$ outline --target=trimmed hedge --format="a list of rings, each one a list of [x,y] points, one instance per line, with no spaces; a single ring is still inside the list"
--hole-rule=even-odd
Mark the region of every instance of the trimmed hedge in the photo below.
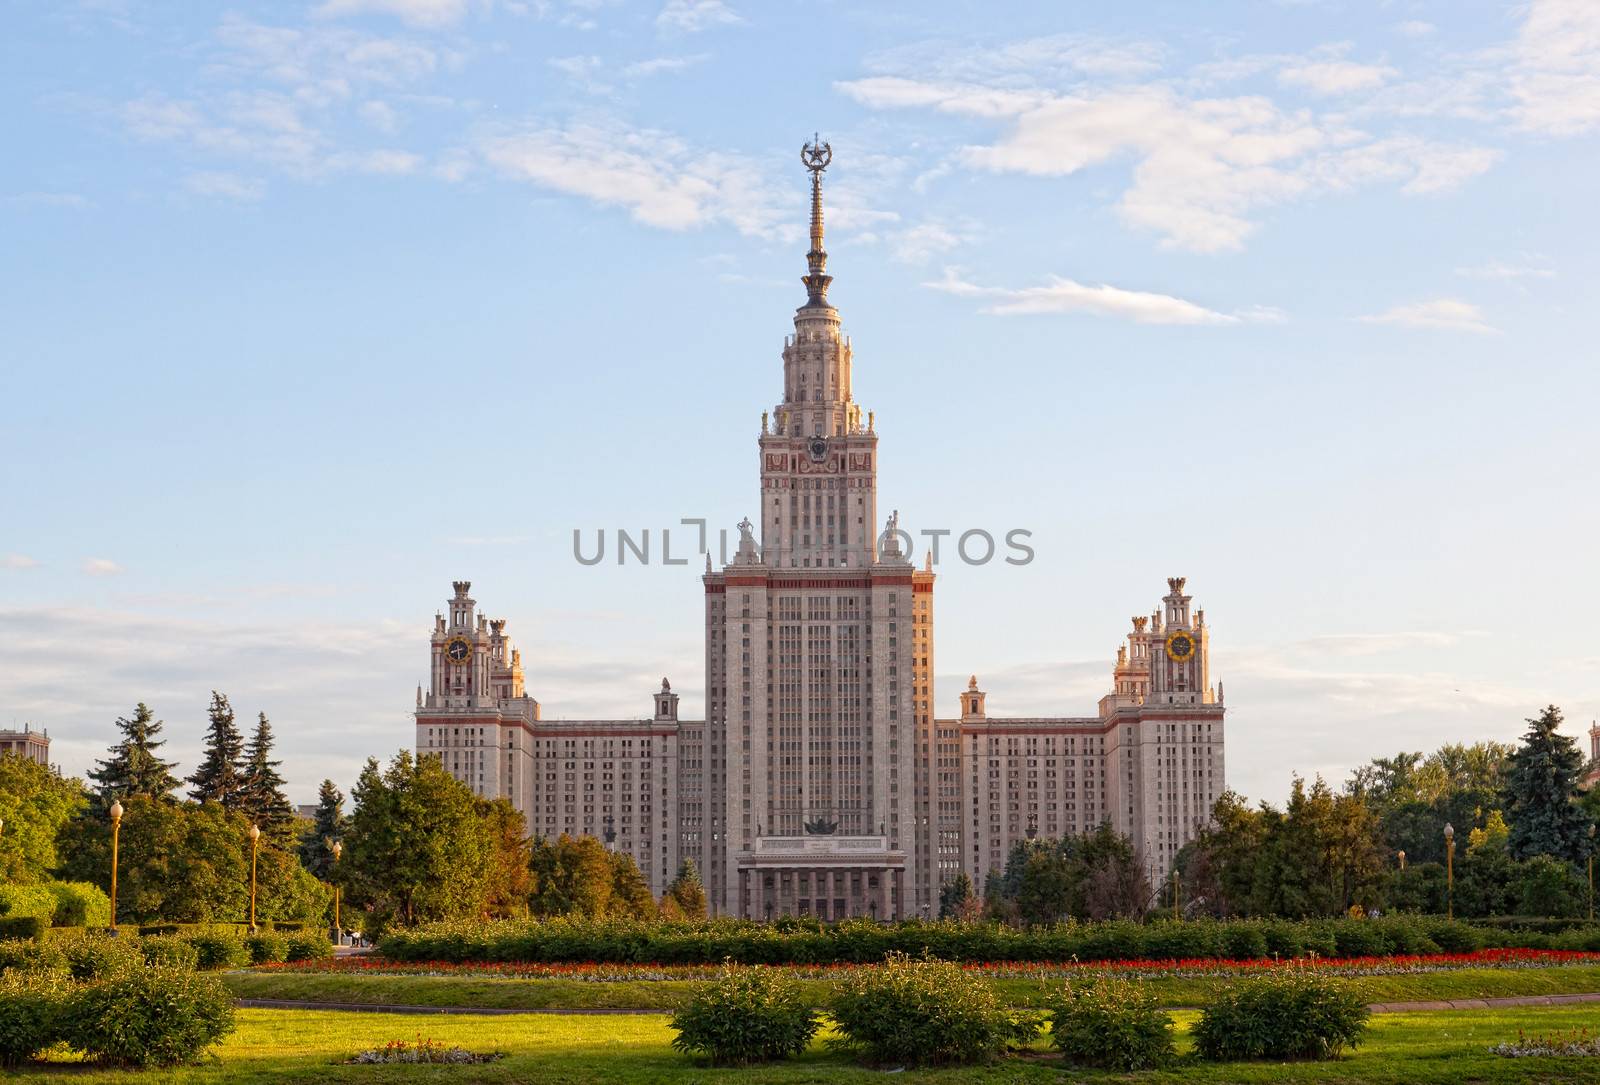
[[[193,1061],[208,1047],[234,1029],[234,1010],[231,998],[219,978],[158,966],[129,971],[78,989],[69,997],[62,1023],[62,1039],[100,1061],[120,1066],[169,1066]]]
[[[56,896],[47,886],[42,884],[22,885],[0,884],[0,917],[16,918],[21,917],[40,917],[46,926],[50,925],[57,906]]]
[[[1070,1064],[1129,1072],[1159,1068],[1175,1058],[1172,1017],[1158,1007],[1156,998],[1143,984],[1108,975],[1094,982],[1067,984],[1051,1002],[1051,1041]]]
[[[43,885],[54,897],[55,903],[52,925],[60,927],[100,927],[109,926],[111,921],[111,909],[109,897],[96,885],[86,882],[65,882],[53,881]]]
[[[840,1035],[839,1043],[874,1063],[937,1064],[971,1064],[988,1062],[1033,1039],[1039,1031],[1038,1018],[1025,1012],[1017,1014],[1001,1002],[992,984],[950,961],[933,959],[912,960],[900,954],[891,954],[880,967],[856,970],[844,978],[829,1008]]]
[[[14,915],[0,917],[0,940],[35,940],[42,939],[48,929],[48,919],[35,915]]]
[[[876,963],[891,954],[975,962],[1034,961],[1083,961],[1288,958],[1465,953],[1492,946],[1600,950],[1600,925],[1555,935],[1483,928],[1436,918],[1396,916],[1375,919],[1187,921],[1072,923],[1023,929],[988,923],[907,921],[892,925],[856,919],[828,925],[812,919],[783,919],[770,924],[728,919],[694,922],[658,922],[564,918],[544,920],[462,921],[391,930],[379,943],[380,954],[396,961],[592,962],[682,964],[799,964]]]
[[[1192,1032],[1198,1056],[1212,1061],[1331,1059],[1358,1045],[1365,1033],[1370,1012],[1355,988],[1346,981],[1310,970],[1297,969],[1264,975],[1227,985],[1203,1013]]]
[[[303,931],[289,935],[287,942],[287,952],[285,960],[289,962],[330,958],[334,956],[334,945],[328,937],[319,931]]]
[[[0,977],[0,1067],[13,1068],[54,1043],[68,987],[61,976],[37,972],[11,971]]]

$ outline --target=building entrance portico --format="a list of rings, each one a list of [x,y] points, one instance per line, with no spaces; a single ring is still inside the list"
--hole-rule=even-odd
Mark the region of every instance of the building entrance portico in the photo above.
[[[857,917],[891,920],[904,916],[906,853],[890,849],[885,836],[812,835],[801,837],[757,837],[753,850],[739,853],[737,859],[742,917],[765,920],[776,917],[808,915],[828,921]]]

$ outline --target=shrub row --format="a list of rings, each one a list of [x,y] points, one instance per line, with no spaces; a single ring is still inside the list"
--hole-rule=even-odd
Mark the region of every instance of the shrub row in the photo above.
[[[51,881],[32,885],[0,885],[0,917],[7,919],[34,917],[42,921],[43,926],[104,926],[110,923],[110,903],[105,893],[92,883]],[[23,934],[6,934],[0,927],[0,937],[31,937]]]
[[[69,977],[81,981],[101,978],[147,965],[190,971],[213,971],[263,964],[331,957],[334,951],[331,942],[319,932],[298,932],[288,935],[263,931],[247,938],[227,930],[202,932],[190,935],[110,936],[104,932],[81,932],[75,937],[28,941],[0,942],[0,973],[33,972]]]
[[[141,964],[89,982],[75,983],[58,973],[14,969],[0,976],[0,1065],[12,1068],[47,1048],[62,1042],[96,1060],[118,1066],[167,1066],[190,1061],[235,1027],[232,999],[219,979],[164,965],[145,966]]]
[[[892,955],[882,965],[853,972],[826,1006],[839,1035],[831,1041],[876,1064],[967,1064],[989,1062],[1035,1038],[1043,1022],[1031,1011],[1013,1011],[1001,1003],[992,985],[953,962]],[[1370,1012],[1348,983],[1313,970],[1284,970],[1226,985],[1195,1027],[1196,1055],[1209,1061],[1331,1059],[1361,1042]],[[671,1019],[675,1047],[722,1065],[742,1065],[791,1057],[804,1051],[819,1027],[818,1008],[806,1002],[800,983],[783,972],[728,964],[717,979],[699,987],[689,1003]],[[1051,1041],[1069,1064],[1127,1072],[1161,1068],[1176,1057],[1172,1020],[1142,983],[1113,976],[1065,985],[1048,998]]]
[[[443,923],[389,932],[378,945],[383,956],[400,961],[590,962],[674,964],[731,962],[746,964],[816,964],[876,962],[893,953],[960,961],[1078,961],[1295,958],[1462,953],[1502,946],[1600,950],[1600,927],[1589,927],[1554,935],[1522,930],[1492,930],[1442,919],[1399,916],[1386,918],[1294,921],[1256,920],[1133,923],[1124,921],[1016,928],[996,924],[910,921],[891,925],[859,920],[827,925],[808,920],[782,920],[769,925],[731,919],[686,923],[567,919]]]

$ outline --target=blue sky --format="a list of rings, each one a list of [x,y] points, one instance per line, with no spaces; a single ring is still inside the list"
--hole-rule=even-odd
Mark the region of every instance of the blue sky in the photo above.
[[[213,5],[64,1],[11,7],[0,51],[0,357],[8,410],[0,438],[0,724],[49,726],[62,767],[82,772],[113,737],[112,720],[143,698],[167,721],[173,752],[192,769],[210,688],[275,719],[294,798],[308,802],[324,775],[348,787],[363,758],[406,746],[431,616],[460,577],[523,644],[530,686],[550,717],[640,716],[663,673],[702,711],[699,567],[578,566],[572,531],[661,529],[689,516],[726,526],[755,511],[758,419],[781,395],[779,350],[802,291],[806,183],[797,150],[816,129],[836,152],[827,182],[833,296],[856,343],[855,390],[881,434],[881,502],[912,528],[1032,530],[1037,559],[1025,568],[941,563],[936,666],[941,707],[977,672],[996,714],[1089,714],[1127,626],[1183,574],[1213,626],[1214,675],[1228,684],[1230,785],[1253,797],[1281,798],[1292,769],[1339,778],[1366,758],[1455,739],[1511,738],[1545,702],[1563,705],[1575,735],[1600,713],[1595,458],[1600,11],[1589,0],[900,5],[422,0]]]

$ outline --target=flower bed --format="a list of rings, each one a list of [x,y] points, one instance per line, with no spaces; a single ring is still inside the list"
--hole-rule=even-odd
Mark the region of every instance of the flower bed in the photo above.
[[[1600,964],[1600,952],[1528,949],[1486,949],[1468,953],[1364,956],[1360,957],[1233,960],[1218,958],[1077,962],[964,962],[962,968],[996,978],[1056,978],[1104,974],[1183,978],[1228,977],[1264,973],[1288,967],[1310,968],[1352,977],[1416,974],[1475,968],[1511,969]],[[343,957],[260,966],[256,971],[270,973],[433,976],[520,979],[560,979],[602,983],[642,981],[705,980],[718,975],[722,965],[630,964],[599,962],[499,962],[397,961],[375,956]],[[872,964],[779,965],[798,978],[835,979]]]

